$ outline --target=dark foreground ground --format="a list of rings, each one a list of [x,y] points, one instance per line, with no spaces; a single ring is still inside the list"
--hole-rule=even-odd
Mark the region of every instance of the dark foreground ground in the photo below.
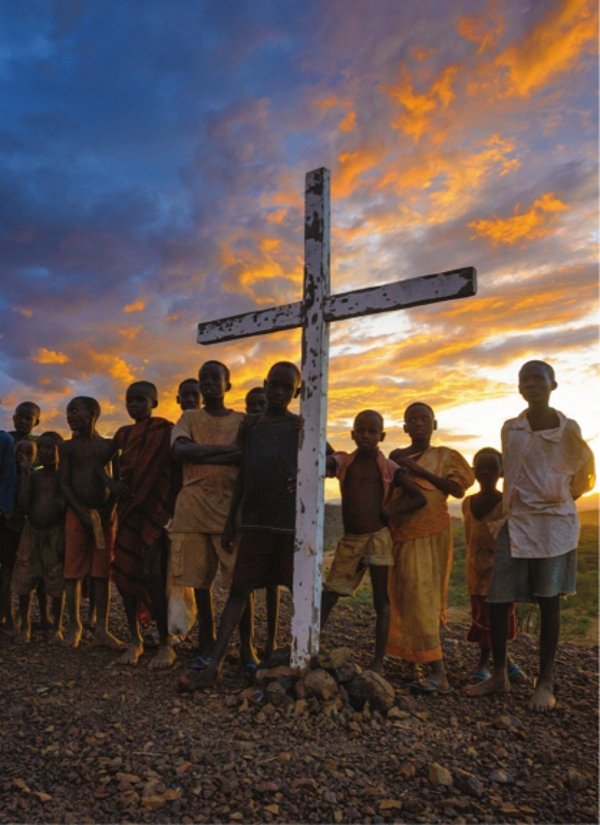
[[[36,631],[27,650],[0,640],[0,822],[64,823],[365,822],[573,823],[598,821],[598,650],[562,645],[557,671],[557,708],[549,715],[531,715],[526,706],[530,686],[517,686],[508,697],[471,700],[464,693],[474,667],[474,648],[462,641],[466,627],[452,624],[444,634],[444,647],[455,692],[451,696],[411,697],[400,663],[388,662],[386,675],[396,688],[398,711],[387,721],[376,713],[310,707],[302,713],[279,711],[272,707],[240,709],[235,697],[247,686],[232,647],[222,688],[205,694],[179,695],[176,689],[177,676],[193,657],[192,643],[185,642],[175,671],[156,673],[146,667],[151,651],[136,668],[114,667],[115,653],[92,648],[88,636],[78,651],[50,648]],[[369,663],[373,615],[359,606],[339,605],[323,637],[323,648],[350,645],[361,667]],[[513,644],[514,659],[534,674],[537,652],[534,640],[524,635]],[[468,771],[482,783],[479,796],[457,789],[458,770]],[[125,638],[123,612],[114,605],[112,629]],[[456,779],[452,786],[435,784],[449,775],[431,768],[434,762]],[[284,599],[283,639],[290,598]]]

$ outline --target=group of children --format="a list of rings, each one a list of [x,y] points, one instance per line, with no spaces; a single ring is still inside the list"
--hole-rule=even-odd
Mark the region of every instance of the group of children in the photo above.
[[[267,588],[268,627],[267,656],[276,648],[279,586],[293,587],[297,451],[303,420],[287,408],[300,391],[301,375],[293,362],[278,362],[269,371],[263,386],[247,394],[245,415],[226,408],[225,397],[231,386],[228,367],[217,361],[204,362],[197,378],[181,382],[177,398],[183,412],[176,425],[152,414],[158,403],[156,386],[139,380],[126,390],[126,409],[134,423],[121,428],[111,440],[95,432],[100,409],[94,398],[76,397],[67,405],[67,421],[74,437],[64,442],[57,433],[44,433],[36,444],[31,432],[39,420],[39,407],[28,402],[16,408],[13,434],[0,434],[0,458],[13,455],[6,438],[14,440],[16,460],[3,474],[0,495],[2,554],[2,615],[6,630],[13,631],[11,590],[19,596],[21,641],[29,641],[31,594],[40,581],[52,599],[53,639],[77,648],[82,634],[80,611],[82,582],[89,580],[96,611],[95,643],[124,650],[119,661],[135,665],[144,649],[140,621],[152,615],[159,635],[159,651],[150,666],[169,667],[176,658],[168,628],[167,574],[173,586],[193,588],[198,612],[198,657],[179,680],[180,690],[198,690],[218,683],[230,638],[239,625],[241,662],[250,678],[259,663],[254,645],[253,590]],[[593,486],[593,457],[576,423],[549,407],[550,394],[557,385],[551,365],[531,360],[519,372],[519,389],[529,408],[502,428],[502,454],[491,447],[478,451],[471,467],[457,451],[430,443],[437,425],[432,408],[419,400],[406,408],[404,429],[411,444],[383,456],[384,421],[374,409],[356,415],[351,436],[357,448],[350,454],[327,449],[326,474],[340,480],[344,532],[322,591],[321,627],[341,596],[355,594],[368,567],[376,616],[373,670],[381,673],[386,652],[412,664],[412,689],[424,693],[451,693],[440,642],[453,550],[448,495],[460,499],[476,479],[481,490],[463,501],[467,557],[466,566],[473,621],[467,638],[480,646],[472,695],[506,691],[522,671],[507,657],[506,642],[515,635],[515,601],[536,600],[541,610],[540,673],[530,707],[543,711],[554,706],[552,672],[559,632],[559,595],[573,593],[578,523],[574,500]],[[126,646],[108,632],[111,578],[123,599],[131,636]],[[219,568],[229,594],[217,632],[211,590]],[[67,599],[70,626],[62,639],[63,591]],[[504,493],[496,488],[504,473]]]

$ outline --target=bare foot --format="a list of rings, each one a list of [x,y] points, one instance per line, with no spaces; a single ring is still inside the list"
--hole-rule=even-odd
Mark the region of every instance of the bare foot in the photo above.
[[[54,630],[51,634],[48,639],[48,643],[51,645],[59,644],[63,643],[64,639],[62,630]]]
[[[489,678],[477,684],[467,687],[467,693],[471,696],[479,696],[490,695],[496,693],[508,693],[510,690],[510,683],[506,674],[497,674],[493,673]]]
[[[531,699],[528,705],[529,709],[538,712],[547,712],[553,709],[557,703],[553,691],[553,686],[552,682],[542,682],[538,679]]]
[[[94,646],[105,647],[116,650],[125,650],[127,646],[121,641],[114,636],[107,630],[102,630],[97,628],[94,634],[92,642]]]
[[[178,684],[179,690],[183,692],[191,692],[200,689],[200,690],[215,686],[221,682],[222,678],[220,672],[208,667],[207,669],[196,671],[191,670],[181,675]]]
[[[63,645],[74,649],[78,647],[80,643],[82,635],[83,629],[81,624],[75,625],[70,625],[68,630],[63,640]]]
[[[150,669],[166,669],[172,667],[177,657],[175,652],[170,643],[169,644],[160,646],[157,655],[152,659],[148,665]]]
[[[123,654],[116,660],[116,664],[134,666],[137,664],[140,657],[144,651],[144,645],[135,641],[130,643]]]
[[[31,640],[31,631],[30,627],[21,627],[15,637],[15,642],[19,644],[29,644]]]

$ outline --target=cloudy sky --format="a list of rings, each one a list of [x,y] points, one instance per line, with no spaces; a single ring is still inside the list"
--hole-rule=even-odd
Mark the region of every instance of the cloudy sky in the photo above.
[[[233,374],[229,405],[241,409],[245,392],[263,378],[270,362],[283,358],[299,361],[299,333],[291,332],[202,348],[195,343],[196,323],[300,299],[302,286],[304,177],[307,170],[326,165],[332,176],[332,291],[338,292],[470,265],[479,271],[477,297],[333,325],[329,394],[329,439],[337,448],[348,449],[351,418],[364,407],[377,408],[386,417],[389,448],[403,444],[402,413],[408,403],[422,398],[437,410],[440,442],[459,448],[469,459],[481,445],[498,446],[500,424],[525,406],[516,391],[517,368],[526,359],[541,357],[555,365],[559,382],[553,404],[580,422],[597,453],[599,444],[597,293],[597,5],[595,0],[408,0],[171,0],[80,0],[3,0],[0,31],[0,426],[9,427],[16,402],[36,400],[43,409],[43,426],[67,433],[64,412],[68,398],[81,393],[99,398],[103,411],[98,429],[107,436],[127,420],[122,398],[129,382],[142,377],[158,384],[161,414],[176,419],[175,387],[208,357],[227,361]]]

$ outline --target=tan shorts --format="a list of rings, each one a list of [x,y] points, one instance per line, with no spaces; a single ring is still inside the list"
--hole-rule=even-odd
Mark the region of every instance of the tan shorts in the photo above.
[[[173,585],[203,589],[209,589],[212,585],[220,567],[223,585],[230,589],[237,555],[237,541],[232,553],[227,552],[221,548],[221,534],[189,533],[180,533],[174,532],[169,534],[170,542],[169,570],[173,580]]]
[[[46,529],[39,529],[26,522],[21,537],[11,580],[11,591],[19,596],[30,594],[42,579],[47,592],[52,598],[60,598],[64,590],[63,565],[59,558],[59,553],[64,540],[64,531],[62,525]]]
[[[392,553],[393,541],[390,533],[387,527],[375,533],[360,535],[344,534],[336,547],[334,558],[327,580],[324,584],[324,589],[336,592],[340,595],[354,595],[360,585],[366,570],[369,566],[393,566],[394,562]]]

